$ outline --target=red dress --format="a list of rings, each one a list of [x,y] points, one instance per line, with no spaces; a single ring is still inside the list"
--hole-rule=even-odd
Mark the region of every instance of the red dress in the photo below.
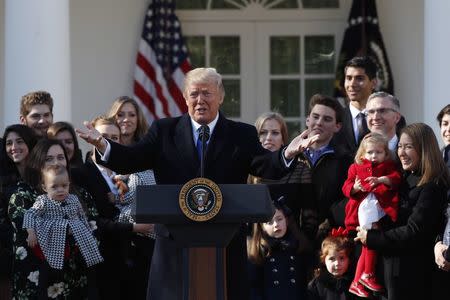
[[[345,208],[345,225],[348,230],[356,230],[356,228],[359,224],[358,217],[358,209],[361,203],[367,196],[370,192],[375,195],[381,207],[388,216],[395,222],[397,218],[398,204],[399,199],[398,194],[398,189],[401,179],[401,174],[399,171],[395,162],[391,160],[387,160],[383,162],[376,164],[364,159],[362,164],[353,163],[348,170],[348,176],[342,188],[343,194],[350,199],[349,200]],[[373,177],[378,177],[385,176],[389,178],[391,182],[391,188],[383,183],[371,188],[369,184],[364,181],[367,177]],[[351,191],[355,182],[356,178],[360,178],[362,186],[367,191],[365,192],[360,191],[351,195]]]

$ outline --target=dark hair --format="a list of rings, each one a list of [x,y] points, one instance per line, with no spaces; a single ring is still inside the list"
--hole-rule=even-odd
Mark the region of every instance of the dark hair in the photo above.
[[[2,168],[2,180],[3,184],[9,184],[13,182],[17,182],[20,178],[20,175],[15,164],[8,156],[6,150],[6,140],[9,134],[13,132],[20,136],[24,141],[28,148],[28,151],[31,152],[37,142],[37,138],[33,130],[29,127],[25,125],[19,124],[15,124],[7,127],[4,132],[3,137],[2,152],[3,160],[1,168]],[[30,154],[29,154],[27,158],[28,159]]]
[[[74,153],[72,158],[70,161],[72,167],[76,166],[80,166],[83,164],[81,151],[78,143],[77,136],[72,125],[71,124],[67,122],[60,121],[54,123],[49,127],[47,131],[47,135],[49,139],[56,139],[56,135],[60,133],[60,132],[67,131],[71,134],[74,144]]]
[[[442,120],[445,114],[446,116],[446,114],[450,115],[450,104],[447,105],[443,108],[441,110],[438,114],[437,116],[437,120],[439,124],[439,126],[441,126]]]
[[[417,154],[420,160],[418,173],[422,175],[417,185],[419,186],[430,182],[434,182],[438,184],[442,184],[448,188],[450,185],[450,175],[447,167],[444,161],[435,135],[431,127],[423,123],[414,123],[408,125],[402,129],[401,134],[405,134],[411,138],[413,147]]]
[[[40,139],[37,143],[31,152],[29,156],[25,170],[25,181],[32,187],[41,192],[43,192],[41,188],[42,176],[41,176],[43,167],[44,168],[48,151],[52,146],[57,145],[61,147],[63,151],[67,163],[66,167],[68,171],[70,169],[69,162],[65,149],[60,141],[56,140],[48,139]]]
[[[342,106],[335,98],[325,95],[320,94],[316,94],[311,97],[309,104],[309,112],[310,114],[315,105],[323,105],[328,107],[334,110],[335,112],[336,123],[342,123],[342,120],[344,111]]]
[[[356,56],[358,57],[354,57],[347,62],[344,69],[344,73],[346,73],[347,69],[350,67],[363,69],[370,80],[376,78],[377,74],[377,67],[372,58],[367,56]]]

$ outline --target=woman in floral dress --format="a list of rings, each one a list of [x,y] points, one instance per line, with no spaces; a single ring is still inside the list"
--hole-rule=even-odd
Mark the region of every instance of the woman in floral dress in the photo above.
[[[96,276],[87,272],[87,268],[73,238],[66,241],[64,266],[62,270],[58,270],[42,268],[44,258],[42,254],[29,248],[27,244],[27,231],[22,229],[24,212],[32,206],[37,196],[43,193],[41,189],[41,171],[45,166],[57,164],[68,167],[68,161],[63,147],[58,140],[41,140],[36,145],[30,155],[25,172],[25,181],[20,181],[17,186],[9,201],[8,214],[14,226],[14,246],[15,256],[14,260],[13,293],[14,299],[96,299],[97,295],[94,281]],[[83,189],[74,187],[71,192],[77,195],[85,210],[89,223],[95,227],[95,222],[98,215],[93,201],[89,194]],[[39,281],[41,286],[46,283],[45,287],[38,289]]]
[[[27,159],[30,153],[37,141],[34,131],[27,126],[20,124],[14,124],[6,127],[3,137],[3,141],[0,155],[1,159],[0,174],[0,299],[11,299],[11,284],[13,256],[13,228],[8,216],[8,205],[11,194],[15,189],[18,182],[23,177]]]

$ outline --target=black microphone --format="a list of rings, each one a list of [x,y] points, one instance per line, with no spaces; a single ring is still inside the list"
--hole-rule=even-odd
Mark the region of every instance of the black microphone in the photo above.
[[[206,125],[201,125],[199,129],[199,138],[201,142],[201,155],[202,153],[200,160],[200,176],[203,177],[204,177],[204,163],[205,157],[206,143],[209,139],[210,135],[210,130],[208,126]]]
[[[209,126],[205,125],[201,125],[199,129],[199,138],[202,142],[202,143],[207,141],[209,139],[210,135],[210,131]]]

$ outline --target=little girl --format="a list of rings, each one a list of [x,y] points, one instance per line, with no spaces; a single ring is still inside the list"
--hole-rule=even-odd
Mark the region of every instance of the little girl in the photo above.
[[[349,270],[351,254],[353,250],[353,242],[347,237],[348,232],[341,227],[337,229],[332,229],[330,235],[323,240],[320,253],[320,268],[316,271],[314,279],[308,284],[308,300],[347,300],[355,298],[348,292],[352,278]]]
[[[288,226],[287,216],[290,216],[290,211],[283,202],[283,197],[275,202],[275,213],[270,222],[254,224],[253,233],[248,243],[249,274],[251,289],[251,300],[262,299],[270,300],[273,299],[303,299],[306,292],[306,280],[307,270],[304,257],[300,253],[300,247],[294,226],[294,222],[290,221]]]
[[[58,165],[52,165],[45,168],[42,173],[43,182],[42,189],[47,193],[37,197],[32,207],[25,212],[23,226],[28,231],[28,244],[38,256],[43,255],[45,262],[50,268],[45,272],[51,276],[52,270],[62,270],[67,255],[73,255],[78,251],[68,254],[68,243],[74,240],[75,244],[82,256],[87,267],[93,266],[103,261],[98,248],[96,240],[88,223],[82,207],[78,199],[75,195],[69,193],[69,177],[67,169]],[[39,283],[45,279],[40,278]]]
[[[345,222],[346,228],[350,231],[354,231],[358,225],[366,229],[380,227],[377,223],[383,216],[388,215],[391,220],[395,222],[397,218],[398,202],[398,185],[400,184],[401,176],[396,164],[391,158],[392,154],[388,147],[388,142],[382,135],[374,133],[370,133],[363,138],[355,157],[355,162],[350,167],[348,171],[348,177],[344,184],[342,189],[344,194],[349,200],[345,208]],[[364,244],[358,261],[354,279],[350,287],[350,292],[362,297],[368,297],[369,295],[365,288],[378,293],[384,289],[378,282],[375,276],[375,268],[377,256],[376,252],[367,248]]]

